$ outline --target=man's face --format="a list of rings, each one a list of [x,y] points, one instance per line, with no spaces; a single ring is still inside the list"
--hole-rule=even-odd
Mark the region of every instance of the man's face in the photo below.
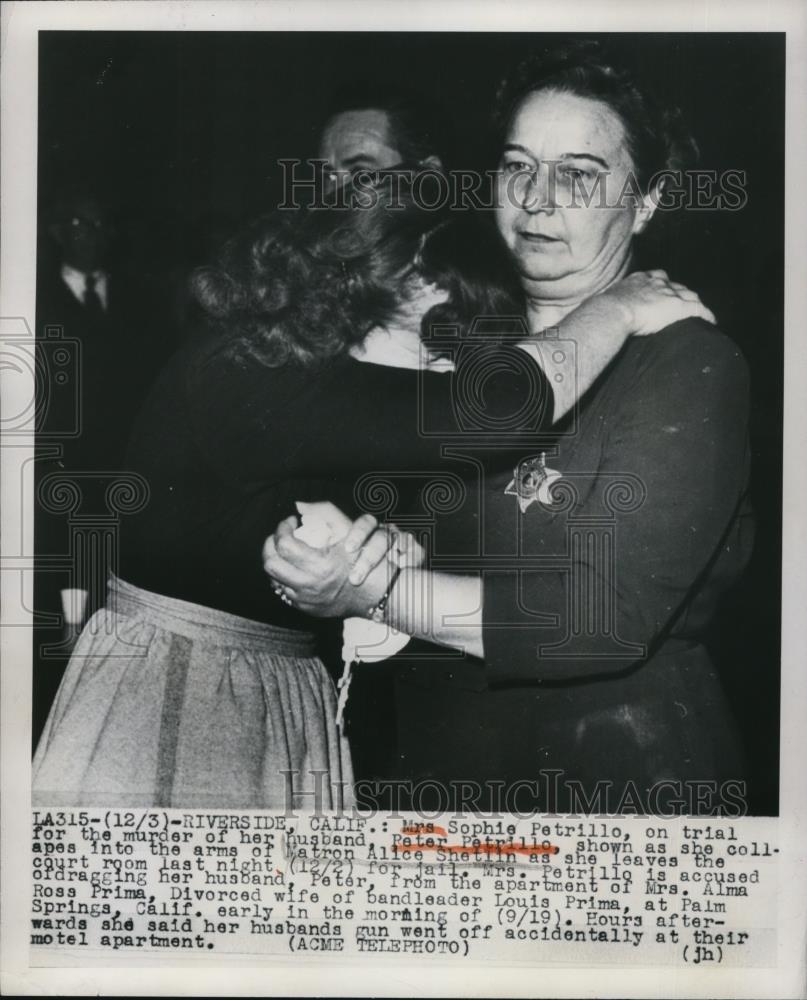
[[[360,171],[376,171],[389,169],[398,166],[404,159],[390,135],[389,121],[386,112],[373,109],[362,109],[342,112],[330,119],[323,132],[319,155],[320,159],[327,161],[326,171],[329,186],[338,187],[348,182]]]
[[[89,274],[105,265],[111,233],[107,219],[100,205],[90,198],[77,200],[65,208],[59,221],[51,227],[51,233],[61,247],[63,262]]]

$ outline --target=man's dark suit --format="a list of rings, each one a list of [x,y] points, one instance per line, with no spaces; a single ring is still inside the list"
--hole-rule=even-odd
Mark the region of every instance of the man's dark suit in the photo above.
[[[77,299],[59,273],[45,272],[37,286],[37,333],[40,339],[58,329],[66,341],[77,341],[80,353],[78,376],[80,381],[80,433],[75,437],[61,439],[60,435],[74,424],[73,404],[69,393],[60,394],[52,384],[48,386],[50,406],[42,416],[39,432],[44,436],[60,440],[64,447],[64,467],[75,471],[115,470],[122,461],[131,422],[148,386],[173,346],[165,331],[165,317],[155,302],[153,293],[110,275],[107,285],[107,307],[102,310],[89,309]]]
[[[38,667],[34,704],[34,736],[35,740],[65,664],[64,655],[42,655],[42,645],[58,644],[66,633],[58,623],[62,613],[61,589],[73,587],[89,591],[88,614],[103,603],[106,571],[114,560],[114,552],[92,553],[92,545],[108,547],[103,532],[79,555],[75,527],[95,525],[109,514],[109,497],[106,491],[116,474],[125,471],[124,455],[130,429],[142,399],[174,345],[167,319],[167,306],[161,306],[157,294],[110,274],[106,283],[106,308],[87,308],[69,288],[58,267],[43,269],[38,279],[36,328],[39,378],[38,385],[35,538],[36,565],[34,607],[36,612],[35,657]],[[74,504],[69,490],[76,488],[81,499]]]

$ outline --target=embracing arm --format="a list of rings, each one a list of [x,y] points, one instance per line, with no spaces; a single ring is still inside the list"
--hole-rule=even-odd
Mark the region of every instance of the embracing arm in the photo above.
[[[714,324],[715,318],[712,312],[702,304],[697,294],[679,283],[670,281],[665,270],[632,273],[601,293],[590,298],[568,314],[558,326],[556,337],[537,336],[519,345],[536,360],[552,387],[554,398],[553,422],[557,421],[572,409],[623,347],[629,336],[647,336],[687,317],[698,317]],[[569,359],[568,341],[574,345]],[[570,360],[574,367],[570,372]]]

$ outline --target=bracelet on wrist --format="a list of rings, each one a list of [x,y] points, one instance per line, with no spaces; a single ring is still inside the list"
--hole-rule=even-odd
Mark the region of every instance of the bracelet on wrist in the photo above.
[[[387,607],[391,593],[402,571],[402,567],[397,565],[390,578],[387,586],[381,598],[372,606],[367,610],[366,617],[372,621],[381,624],[385,623]]]

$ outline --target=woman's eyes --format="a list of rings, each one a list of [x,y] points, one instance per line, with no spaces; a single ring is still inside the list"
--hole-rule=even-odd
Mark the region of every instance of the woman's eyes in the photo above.
[[[556,164],[554,169],[557,177],[564,180],[594,181],[596,174],[594,170],[581,167],[561,164]],[[501,167],[502,172],[506,174],[518,174],[522,173],[529,174],[535,173],[538,169],[534,164],[519,160],[508,160],[503,163]]]
[[[581,180],[590,181],[594,179],[595,174],[592,170],[579,167],[562,166],[558,168],[558,176],[571,180]]]
[[[504,162],[501,168],[504,173],[508,174],[527,173],[531,172],[535,169],[533,165],[524,161],[510,160]]]

